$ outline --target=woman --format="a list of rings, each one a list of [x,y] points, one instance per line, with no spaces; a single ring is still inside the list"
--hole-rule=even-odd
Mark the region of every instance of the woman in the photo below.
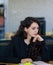
[[[22,62],[20,63],[31,62],[40,60],[43,61],[48,61],[49,59],[48,51],[45,45],[45,41],[44,43],[45,39],[44,41],[43,37],[41,37],[40,32],[40,24],[38,20],[32,17],[26,17],[28,18],[24,18],[26,19],[22,21],[21,22],[20,26],[17,32],[13,38],[12,36],[11,46],[10,44],[11,48],[10,49],[11,53],[11,57],[15,60],[12,61],[19,63]],[[14,57],[15,58],[13,58],[13,57]]]

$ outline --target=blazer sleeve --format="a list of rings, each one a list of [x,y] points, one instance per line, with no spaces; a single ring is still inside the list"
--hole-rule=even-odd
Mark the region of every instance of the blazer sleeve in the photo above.
[[[21,59],[19,56],[19,53],[17,56],[16,52],[16,49],[17,43],[19,47],[19,38],[17,37],[12,37],[11,43],[10,43],[9,47],[10,51],[9,49],[10,55],[10,62],[20,63]],[[17,49],[18,51],[17,52],[19,52],[18,47]]]
[[[41,52],[40,54],[41,56],[42,61],[45,61],[46,62],[50,60],[50,55],[49,54],[48,47],[46,45],[45,41],[40,42],[42,43]]]
[[[8,46],[8,56],[6,57],[0,58],[1,59],[3,59],[0,61],[10,63],[20,63],[21,59],[18,54],[18,56],[13,56],[17,54],[16,53],[15,49],[16,45],[18,42],[16,37],[12,37],[10,44]]]

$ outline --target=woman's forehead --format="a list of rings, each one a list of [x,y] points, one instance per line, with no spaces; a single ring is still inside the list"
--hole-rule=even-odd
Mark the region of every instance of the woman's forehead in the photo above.
[[[30,27],[39,27],[38,23],[33,22]]]

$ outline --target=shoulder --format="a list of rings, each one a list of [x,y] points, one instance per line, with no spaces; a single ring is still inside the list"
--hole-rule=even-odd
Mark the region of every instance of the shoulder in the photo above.
[[[18,36],[15,36],[11,37],[11,42],[16,43],[20,42],[23,38],[24,37]]]
[[[24,38],[21,36],[13,36],[12,35],[11,40],[18,40]]]
[[[15,40],[20,38],[17,36],[13,36],[12,35],[11,40]]]

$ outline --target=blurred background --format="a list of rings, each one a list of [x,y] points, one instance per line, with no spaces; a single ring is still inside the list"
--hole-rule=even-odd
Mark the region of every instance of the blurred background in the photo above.
[[[42,22],[41,27],[42,28],[44,28],[42,30],[44,35],[52,35],[53,33],[53,0],[0,0],[0,38],[2,38],[7,37],[12,35],[17,31],[20,24],[21,19],[22,20],[26,17],[31,16],[37,18],[35,17],[40,18],[38,19]]]

